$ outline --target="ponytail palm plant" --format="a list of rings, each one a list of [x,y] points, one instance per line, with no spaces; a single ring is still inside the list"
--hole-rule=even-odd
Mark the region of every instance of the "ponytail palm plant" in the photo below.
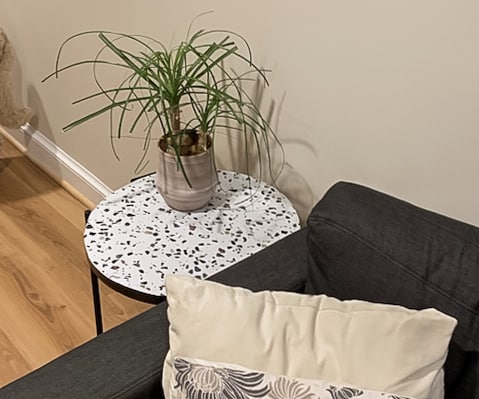
[[[66,39],[59,48],[54,72],[47,76],[44,81],[87,64],[92,65],[92,75],[96,89],[92,94],[77,100],[73,104],[97,101],[99,97],[105,101],[101,106],[64,127],[64,132],[104,114],[110,114],[110,130],[112,137],[127,137],[141,130],[144,141],[143,152],[139,165],[144,162],[147,149],[153,140],[159,140],[159,145],[162,150],[177,157],[177,165],[188,182],[188,177],[183,167],[183,157],[196,154],[213,149],[216,133],[222,130],[229,134],[238,134],[243,137],[246,157],[251,146],[257,148],[259,165],[262,171],[262,159],[266,160],[271,173],[271,144],[278,141],[275,134],[248,92],[253,84],[268,84],[265,72],[253,62],[250,46],[244,38],[236,33],[223,30],[199,30],[190,36],[189,29],[186,39],[171,49],[152,37],[105,31],[87,31],[76,34]],[[86,36],[94,36],[100,44],[92,58],[81,59],[63,65],[63,54],[66,47]],[[105,76],[100,73],[105,67],[120,71],[118,80],[111,85],[112,75]],[[160,134],[156,139],[154,129],[160,127]]]

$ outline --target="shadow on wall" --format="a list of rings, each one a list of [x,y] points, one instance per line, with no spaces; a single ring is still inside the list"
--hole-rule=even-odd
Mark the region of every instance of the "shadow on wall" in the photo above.
[[[54,139],[51,126],[48,121],[48,118],[44,108],[43,103],[39,94],[37,90],[34,85],[29,85],[27,93],[27,99],[29,106],[35,110],[35,113],[30,121],[30,125],[36,130],[41,131],[44,136],[54,143]]]
[[[224,155],[220,157],[217,166],[221,169],[231,169],[251,175],[277,187],[292,203],[300,216],[301,224],[305,224],[307,216],[314,204],[313,192],[306,181],[294,168],[288,161],[287,148],[293,146],[303,148],[305,152],[310,152],[317,159],[317,154],[315,150],[307,141],[300,138],[288,139],[282,137],[279,121],[286,94],[281,98],[279,105],[272,99],[268,105],[264,104],[264,86],[257,81],[253,90],[254,103],[258,108],[267,107],[265,118],[276,134],[277,142],[272,143],[266,152],[259,154],[255,145],[245,145],[245,139],[250,142],[256,138],[247,134],[240,139],[232,138],[237,136],[229,134],[224,135],[225,147]],[[227,129],[234,128],[228,125]],[[270,156],[271,163],[267,160]]]
[[[50,126],[39,95],[34,86],[30,85],[27,92],[27,104],[34,112],[29,122],[23,124],[20,128],[4,129],[16,143],[23,147],[22,152],[35,163],[38,163],[41,168],[46,168],[47,173],[57,179],[62,179],[62,173],[61,166],[56,156],[56,145],[54,141],[51,126]]]

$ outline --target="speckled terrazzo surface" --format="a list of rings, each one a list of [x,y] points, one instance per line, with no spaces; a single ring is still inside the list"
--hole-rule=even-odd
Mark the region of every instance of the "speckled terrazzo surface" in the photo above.
[[[160,296],[165,294],[164,285],[165,274],[173,273],[190,275],[204,279],[251,255],[274,242],[299,229],[299,219],[289,200],[276,189],[257,180],[235,172],[219,171],[218,176],[219,182],[215,195],[206,207],[194,212],[179,212],[168,207],[156,188],[154,175],[137,180],[116,191],[100,202],[90,215],[85,229],[84,242],[90,262],[104,276],[118,284],[143,293]]]

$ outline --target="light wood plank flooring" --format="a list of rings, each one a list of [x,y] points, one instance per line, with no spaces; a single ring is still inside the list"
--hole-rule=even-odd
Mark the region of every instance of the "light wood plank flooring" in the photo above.
[[[8,383],[94,337],[95,329],[89,269],[83,245],[84,211],[86,207],[35,166],[7,141],[3,140],[0,150],[0,387]],[[146,310],[152,306],[122,296],[100,283],[104,325],[108,329],[121,323]]]

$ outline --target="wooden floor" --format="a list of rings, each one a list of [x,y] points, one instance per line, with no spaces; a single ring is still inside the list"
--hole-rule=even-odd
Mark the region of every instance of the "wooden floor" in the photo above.
[[[94,337],[95,329],[91,292],[89,268],[83,246],[84,206],[50,178],[31,163],[14,147],[4,139],[0,149],[0,387],[8,383]],[[127,298],[113,291],[100,283],[104,325],[108,329],[127,320],[152,306]]]

